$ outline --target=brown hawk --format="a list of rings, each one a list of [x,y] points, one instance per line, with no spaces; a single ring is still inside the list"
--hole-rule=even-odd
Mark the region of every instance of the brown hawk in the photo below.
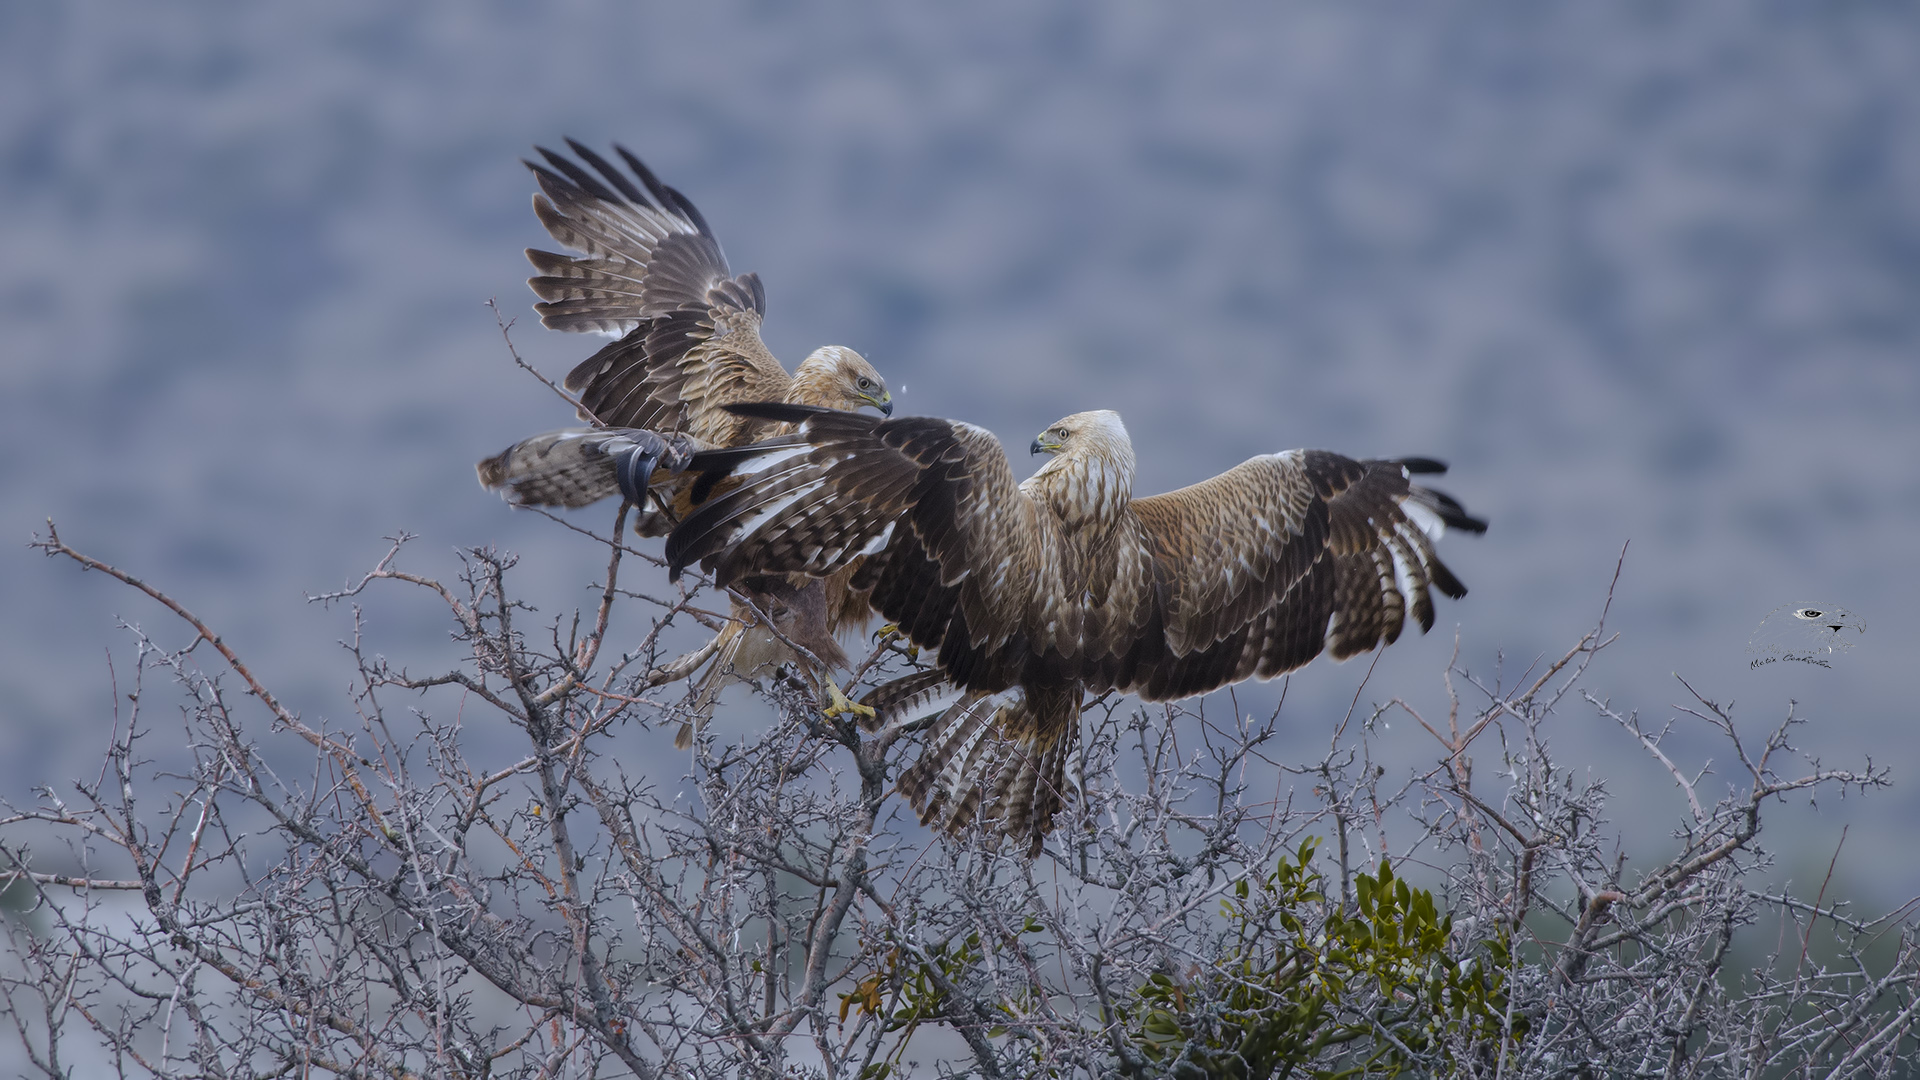
[[[662,452],[662,444],[630,428],[674,437],[675,448],[729,447],[786,430],[784,425],[726,412],[729,403],[767,401],[852,410],[868,405],[890,415],[893,402],[884,380],[861,355],[843,346],[821,346],[789,374],[760,339],[766,294],[756,273],[733,274],[707,222],[686,196],[662,183],[634,154],[615,146],[626,172],[580,143],[567,140],[581,163],[539,147],[544,164],[528,161],[540,188],[533,201],[536,215],[555,240],[581,254],[526,251],[538,274],[529,279],[544,326],[558,330],[619,335],[567,375],[564,386],[579,395],[579,416],[596,426],[553,431],[521,441],[476,466],[481,483],[516,504],[579,507],[621,491],[617,461]],[[755,677],[798,659],[788,642],[798,644],[827,668],[847,666],[836,632],[865,624],[871,611],[845,588],[845,575],[837,580],[742,578],[730,620],[713,643],[654,673],[659,681],[688,676],[705,664],[708,671],[693,693],[693,717],[676,742],[685,745],[726,681]],[[691,509],[691,479],[663,469],[640,495],[636,532],[662,536]],[[829,673],[799,664],[837,705],[845,703]]]
[[[1467,590],[1436,556],[1431,542],[1449,526],[1479,534],[1487,527],[1450,497],[1410,482],[1445,467],[1424,458],[1360,461],[1325,451],[1295,450],[1260,456],[1203,482],[1167,494],[1133,497],[1134,449],[1118,414],[1104,410],[1068,416],[1039,435],[1031,449],[1053,456],[1032,477],[1018,484],[997,438],[973,425],[932,418],[883,419],[826,409],[771,404],[733,407],[742,416],[797,425],[796,431],[751,445],[693,454],[688,471],[736,484],[699,507],[669,538],[666,553],[673,573],[698,562],[724,584],[757,573],[836,575],[857,564],[849,586],[937,660],[938,670],[907,676],[868,695],[882,722],[901,723],[939,714],[922,757],[899,781],[924,818],[956,830],[976,809],[1036,854],[1067,789],[1076,788],[1080,709],[1086,692],[1122,691],[1153,701],[1176,699],[1298,668],[1325,650],[1338,660],[1397,640],[1409,612],[1424,631],[1434,622],[1431,588],[1457,599]]]

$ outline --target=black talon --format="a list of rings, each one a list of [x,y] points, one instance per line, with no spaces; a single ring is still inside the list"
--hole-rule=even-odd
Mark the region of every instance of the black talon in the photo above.
[[[638,506],[647,506],[651,475],[659,466],[674,471],[683,470],[692,453],[683,436],[665,437],[651,431],[633,430],[624,434],[628,445],[612,451],[615,460],[617,481],[624,498]]]
[[[617,480],[622,494],[630,503],[644,507],[647,503],[650,478],[660,457],[661,447],[636,441],[635,445],[619,452],[616,457]]]

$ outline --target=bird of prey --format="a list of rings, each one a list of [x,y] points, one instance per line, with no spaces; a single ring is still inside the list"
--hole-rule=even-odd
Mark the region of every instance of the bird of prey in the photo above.
[[[780,428],[724,411],[727,403],[773,401],[855,410],[868,405],[890,414],[893,403],[885,382],[861,355],[843,346],[826,346],[812,352],[791,375],[768,350],[758,333],[765,310],[764,288],[754,272],[734,276],[705,218],[684,195],[660,182],[636,156],[616,146],[632,177],[577,141],[567,143],[592,171],[553,151],[538,148],[547,165],[527,161],[542,190],[532,199],[536,215],[556,241],[583,253],[574,257],[530,248],[525,254],[538,272],[529,282],[546,328],[618,336],[567,374],[564,386],[580,395],[579,416],[595,427],[552,432],[520,442],[477,466],[483,486],[500,489],[511,502],[580,507],[618,492],[612,457],[605,452],[606,429],[629,428],[686,435],[706,446],[734,446]],[[648,512],[637,527],[645,535],[665,535],[672,517]],[[663,500],[669,507],[685,490],[682,481]],[[671,485],[674,474],[663,470],[660,480]]]
[[[786,428],[723,410],[731,402],[771,401],[854,410],[869,406],[891,415],[892,399],[884,380],[859,353],[837,345],[815,349],[790,376],[759,335],[765,308],[764,288],[754,272],[734,276],[706,220],[684,195],[662,183],[634,154],[615,146],[627,172],[570,138],[568,145],[583,164],[541,147],[544,163],[526,162],[538,180],[534,211],[553,239],[581,254],[526,251],[537,273],[529,280],[545,327],[618,336],[568,374],[564,385],[579,395],[579,416],[595,427],[560,430],[529,438],[477,464],[481,484],[517,504],[579,507],[621,491],[617,462],[649,461],[672,449],[735,446]],[[709,666],[694,694],[694,721],[704,721],[721,686],[736,677],[750,678],[797,659],[787,642],[800,645],[826,668],[847,666],[835,632],[865,623],[869,612],[840,582],[782,582],[761,577],[738,582],[752,604],[734,597],[732,618],[713,643],[656,672],[662,682]],[[691,507],[690,480],[663,468],[639,495],[637,533],[663,536]],[[835,706],[847,705],[829,673],[803,662],[801,671],[822,680]],[[691,726],[676,741],[690,741]]]
[[[1431,541],[1450,526],[1479,534],[1487,526],[1450,497],[1410,482],[1445,467],[1427,459],[1358,461],[1325,451],[1297,450],[1259,456],[1208,480],[1167,494],[1133,497],[1134,449],[1118,414],[1082,412],[1051,425],[1031,446],[1052,458],[1021,484],[993,434],[970,424],[923,417],[890,419],[791,405],[733,405],[740,416],[795,424],[795,431],[747,446],[695,454],[688,469],[709,479],[728,475],[738,486],[705,502],[669,536],[666,552],[672,572],[698,562],[722,584],[756,573],[831,575],[860,560],[850,584],[913,643],[937,657],[937,670],[907,676],[867,696],[885,722],[913,720],[939,712],[921,758],[898,782],[926,820],[955,831],[978,810],[1036,855],[1069,786],[1077,789],[1079,714],[1086,692],[1127,691],[1147,700],[1172,700],[1296,669],[1324,651],[1341,659],[1396,640],[1409,612],[1424,632],[1434,620],[1430,588],[1459,599],[1467,590],[1436,556]]]

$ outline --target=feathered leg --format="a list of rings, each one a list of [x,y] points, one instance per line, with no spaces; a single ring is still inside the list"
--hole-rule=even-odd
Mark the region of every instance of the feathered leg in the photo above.
[[[722,633],[717,634],[705,644],[660,667],[651,670],[646,677],[646,686],[658,686],[688,678],[722,646],[724,633],[724,627]]]
[[[688,718],[676,732],[674,743],[676,749],[684,750],[690,747],[697,732],[710,721],[721,689],[735,677],[738,657],[744,636],[740,622],[730,620],[709,644],[681,659],[692,659],[703,653],[713,658],[706,671],[694,688]],[[686,668],[687,675],[699,667],[700,659],[695,659]]]

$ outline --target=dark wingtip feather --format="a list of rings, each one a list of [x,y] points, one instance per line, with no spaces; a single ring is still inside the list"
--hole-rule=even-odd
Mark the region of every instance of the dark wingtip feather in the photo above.
[[[665,186],[644,162],[620,143],[613,143],[614,150],[655,197],[660,198],[665,190]]]
[[[621,201],[620,196],[590,173],[568,158],[546,148],[535,146],[537,150],[548,163],[582,192],[600,201],[617,203]]]
[[[567,179],[558,173],[542,164],[523,158],[522,163],[536,175],[543,190],[551,196],[557,191],[567,191],[575,186]],[[541,198],[536,195],[535,200],[537,204]]]
[[[792,436],[780,436],[736,447],[711,448],[698,451],[691,457],[686,471],[701,473],[714,472],[726,475],[741,462],[764,454],[771,448],[798,444],[806,441]]]
[[[568,136],[565,141],[581,159],[585,161],[607,181],[620,191],[628,200],[642,206],[651,206],[645,196],[619,169],[608,162],[590,148]]]
[[[1427,503],[1449,528],[1453,528],[1476,534],[1484,534],[1488,527],[1488,520],[1470,515],[1457,500],[1443,492],[1428,488],[1422,488],[1428,498]]]
[[[728,475],[726,471],[716,470],[710,470],[699,474],[689,493],[689,499],[692,505],[697,506],[704,503],[708,499],[717,483]]]
[[[667,563],[670,582],[678,582],[685,568],[717,552],[725,545],[731,526],[724,513],[718,512],[714,503],[709,503],[698,509],[670,533],[664,546],[663,555]],[[720,574],[716,583],[724,587],[728,582],[725,574]]]
[[[669,534],[663,550],[663,555],[667,562],[670,582],[677,583],[686,567],[693,561],[689,549],[696,538],[687,532],[686,522]]]
[[[1439,559],[1433,559],[1428,569],[1429,582],[1452,600],[1459,600],[1467,594],[1467,588]],[[1423,625],[1423,630],[1430,629],[1430,625]],[[1429,614],[1428,623],[1432,619]]]
[[[703,215],[689,199],[676,189],[666,186],[667,193],[671,196],[674,206],[688,221],[692,222],[698,231],[717,245],[718,241],[714,237],[713,232]]]
[[[677,212],[693,224],[702,235],[713,239],[712,230],[698,209],[679,191],[663,183],[639,158],[617,142],[613,147],[662,207]]]
[[[1394,460],[1394,464],[1402,466],[1411,474],[1444,474],[1449,467],[1444,463],[1435,459],[1420,457],[1408,457]]]

